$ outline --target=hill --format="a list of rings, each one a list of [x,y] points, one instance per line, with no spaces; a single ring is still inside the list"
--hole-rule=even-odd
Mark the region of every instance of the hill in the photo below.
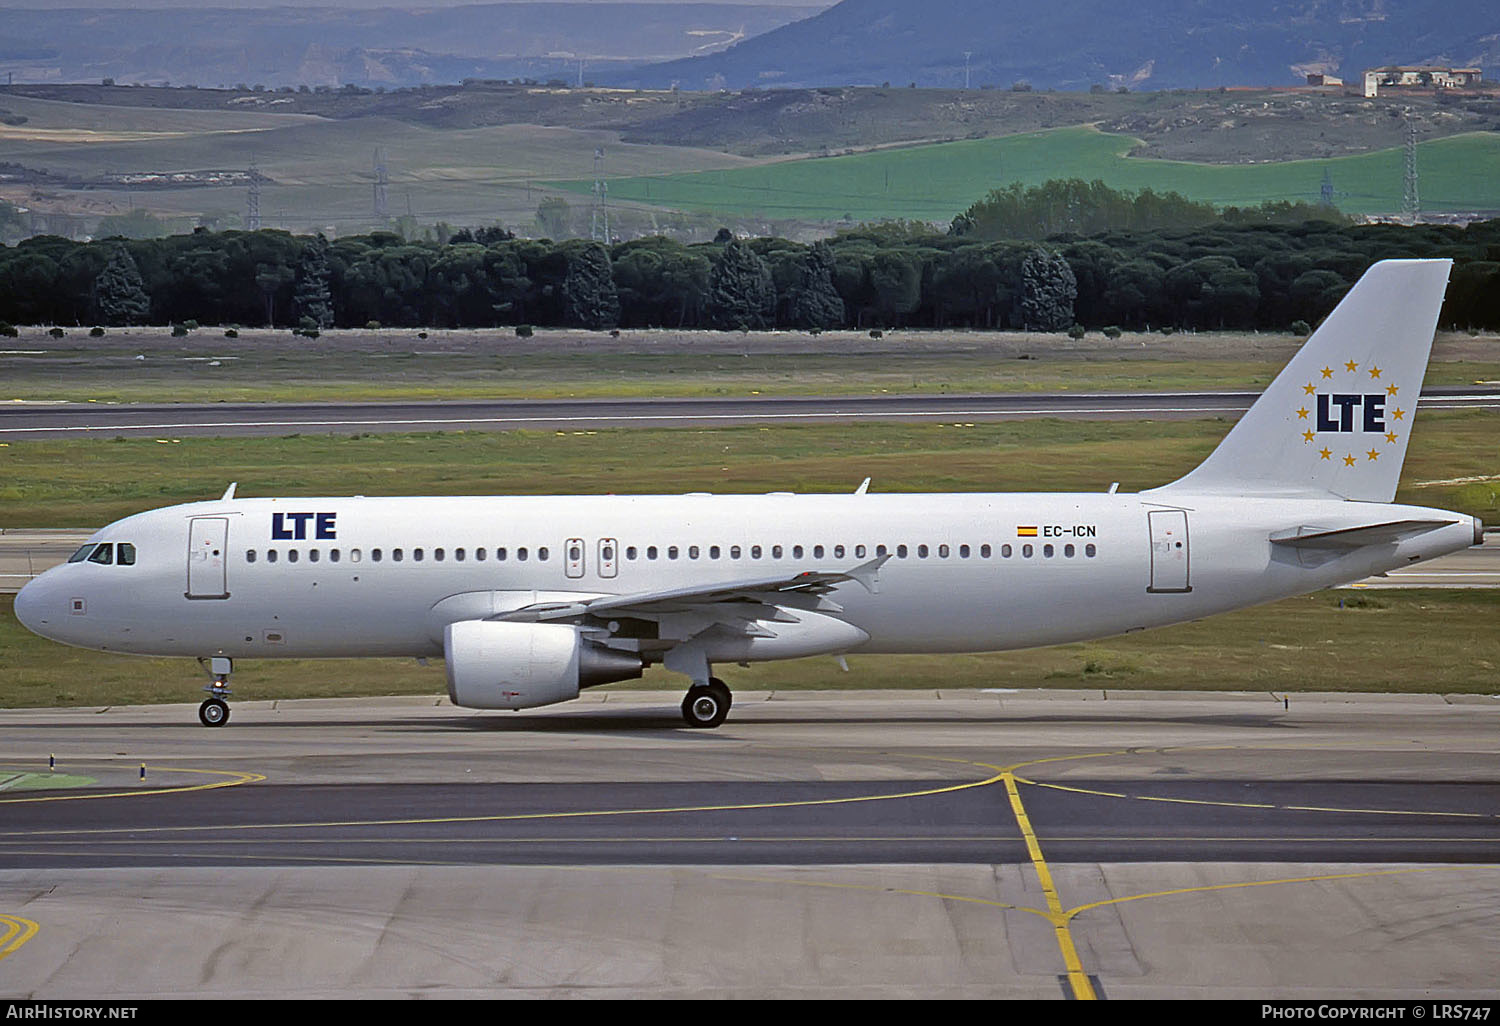
[[[1139,0],[1125,5],[1108,0],[1056,0],[1042,5],[1023,0],[844,0],[828,10],[755,37],[719,53],[609,75],[608,82],[648,87],[721,88],[879,84],[964,87],[967,61],[971,86],[1089,89],[1091,85],[1153,89],[1297,84],[1312,70],[1354,76],[1370,65],[1428,63],[1500,64],[1500,7],[1491,0],[1246,0],[1229,5],[1216,0]]]

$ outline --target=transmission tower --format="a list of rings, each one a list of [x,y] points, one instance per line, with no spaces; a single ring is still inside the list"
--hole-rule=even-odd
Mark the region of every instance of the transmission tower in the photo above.
[[[964,51],[965,63],[965,90],[969,90],[971,81],[970,72],[970,60],[974,51]]]
[[[1325,168],[1323,174],[1321,189],[1321,205],[1325,208],[1332,208],[1336,207],[1334,185],[1330,170]]]
[[[1403,216],[1411,223],[1417,223],[1421,216],[1416,155],[1417,136],[1415,122],[1408,117],[1407,124],[1407,138],[1405,148],[1405,168],[1403,188]]]
[[[249,183],[247,199],[246,229],[253,232],[261,230],[260,201],[260,177],[255,158],[252,156],[248,173]]]
[[[603,178],[604,160],[604,150],[600,148],[595,150],[594,163],[594,179],[590,215],[591,239],[609,244],[610,240],[607,201],[607,184]]]
[[[388,186],[389,182],[385,151],[381,148],[376,148],[373,159],[374,165],[373,206],[375,219],[380,223],[388,222]]]

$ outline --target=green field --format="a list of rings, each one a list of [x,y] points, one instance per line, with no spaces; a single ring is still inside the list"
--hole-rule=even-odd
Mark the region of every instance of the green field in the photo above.
[[[995,188],[1018,181],[1031,187],[1056,178],[1100,179],[1115,189],[1176,191],[1194,200],[1241,206],[1277,200],[1319,201],[1324,170],[1331,173],[1340,210],[1353,214],[1398,212],[1402,209],[1404,153],[1400,148],[1337,158],[1260,164],[1216,165],[1127,157],[1139,140],[1076,126],[1028,134],[890,149],[851,155],[789,161],[758,167],[670,175],[615,178],[609,181],[610,198],[682,209],[782,218],[878,220],[904,218],[945,222]],[[1471,133],[1420,144],[1417,152],[1423,210],[1500,210],[1500,133]],[[555,182],[576,192],[588,192],[589,181]]]

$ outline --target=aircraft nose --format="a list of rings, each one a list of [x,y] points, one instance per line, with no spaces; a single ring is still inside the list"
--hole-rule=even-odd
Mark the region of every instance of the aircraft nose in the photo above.
[[[40,576],[26,583],[15,597],[14,604],[14,612],[17,620],[33,633],[42,634],[48,621],[48,594],[51,590],[50,582],[44,582]]]

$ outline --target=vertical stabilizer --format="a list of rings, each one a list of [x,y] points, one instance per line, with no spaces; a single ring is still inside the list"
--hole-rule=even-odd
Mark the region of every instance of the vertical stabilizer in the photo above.
[[[1389,502],[1394,498],[1452,262],[1444,260],[1383,260],[1369,269],[1207,459],[1187,476],[1154,492],[1301,496]]]

